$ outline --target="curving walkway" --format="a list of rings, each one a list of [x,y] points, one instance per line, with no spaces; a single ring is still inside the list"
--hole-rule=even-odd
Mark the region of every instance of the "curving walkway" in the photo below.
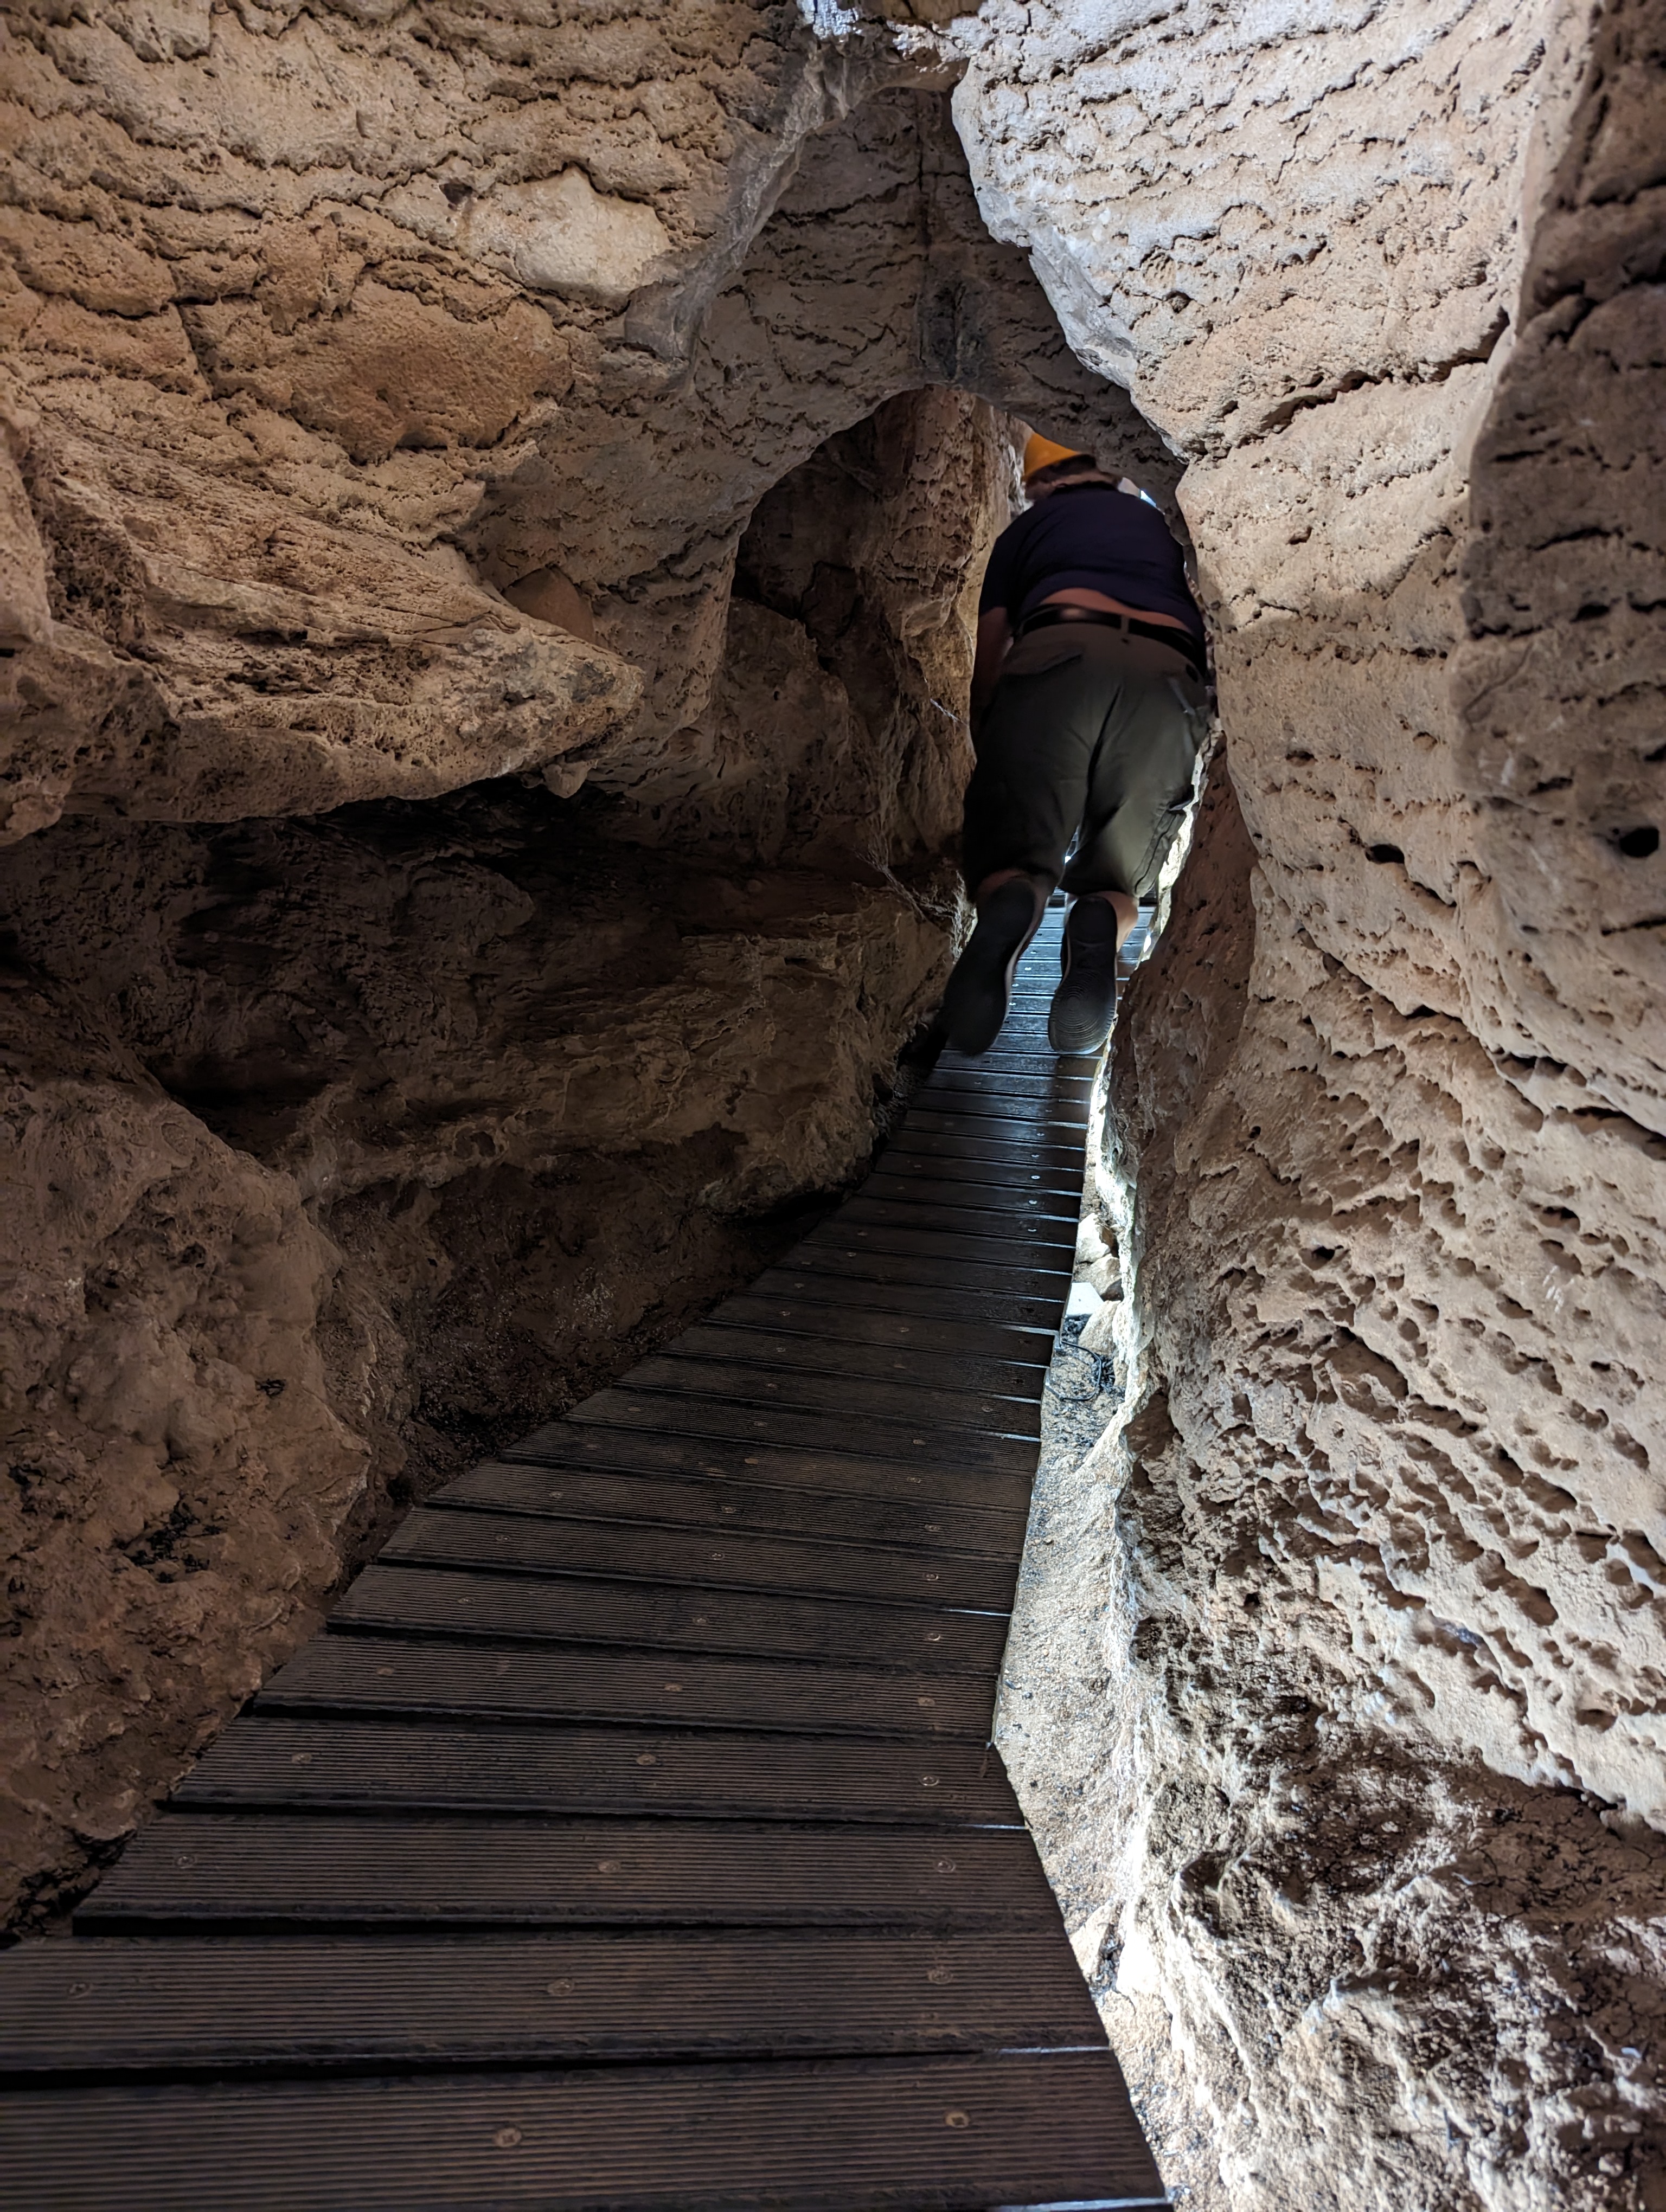
[[[988,1730],[1035,1464],[1042,1383],[1072,1266],[1090,1082],[1086,1062],[1055,1063],[1043,1034],[1061,915],[1053,908],[1026,963],[1009,1029],[983,1060],[942,1059],[860,1191],[762,1279],[623,1380],[414,1511],[317,1636],[224,1733],[76,1918],[76,1936],[0,1959],[0,2160],[10,2202],[49,2212],[404,2212],[539,2207],[546,2212],[1149,2205],[1166,2201]]]

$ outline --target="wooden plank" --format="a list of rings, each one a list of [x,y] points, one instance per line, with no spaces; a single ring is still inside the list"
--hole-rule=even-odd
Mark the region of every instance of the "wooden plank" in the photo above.
[[[1016,1559],[1023,1547],[1022,1515],[870,1498],[823,1495],[798,1487],[779,1489],[706,1476],[693,1480],[576,1470],[559,1474],[548,1468],[494,1461],[471,1470],[427,1501],[432,1509],[529,1513],[560,1520],[626,1521],[732,1533],[786,1534],[1005,1560]]]
[[[1049,1064],[1078,1073],[1097,1075],[1100,1053],[1059,1054],[1053,1050],[1048,1035],[1049,1015],[1056,990],[1056,980],[1050,979],[1038,989],[1020,986],[1010,1000],[1008,1017],[1000,1034],[996,1049],[1005,1048],[1016,1054],[1043,1058]],[[1119,974],[1119,986],[1127,979]]]
[[[666,1352],[641,1362],[625,1376],[623,1387],[632,1391],[673,1392],[721,1398],[732,1404],[793,1407],[830,1416],[842,1424],[848,1419],[931,1426],[948,1452],[958,1435],[1039,1437],[1039,1417],[1034,1400],[927,1387],[924,1383],[818,1373],[776,1362],[752,1364],[738,1356],[723,1360]]]
[[[1002,1079],[993,1074],[980,1079],[966,1074],[947,1079],[934,1078],[916,1091],[909,1102],[910,1115],[919,1109],[955,1114],[964,1110],[1008,1119],[1025,1127],[1044,1126],[1061,1118],[1073,1127],[1083,1126],[1091,1103],[1091,1085],[1084,1083],[1073,1085],[1055,1078],[1043,1085],[1037,1079],[1014,1076],[1012,1083],[1034,1085],[1031,1091],[1008,1090]]]
[[[1074,1270],[1074,1246],[969,1236],[950,1229],[916,1230],[856,1222],[841,1225],[836,1219],[812,1232],[787,1256],[786,1265],[820,1267],[827,1254],[861,1263],[861,1273],[849,1279],[923,1289],[958,1288],[967,1295],[977,1291],[1012,1301],[1052,1293],[1059,1304],[1050,1319],[1055,1325]]]
[[[907,1132],[983,1134],[988,1140],[1012,1144],[1064,1142],[1085,1132],[1089,1122],[1088,1109],[1063,1103],[1019,1109],[968,1093],[940,1094],[923,1092],[910,1104],[904,1127]]]
[[[1061,1929],[1048,1942],[1036,1933],[889,1936],[793,1932],[563,1934],[178,1941],[163,1946],[95,1939],[35,1946],[0,1963],[0,2078],[249,2069],[513,2064],[835,2054],[1094,2048],[1105,2038]]]
[[[753,1282],[752,1295],[812,1297],[821,1303],[842,1303],[853,1310],[1020,1328],[1040,1334],[1050,1346],[1063,1306],[1063,1297],[1053,1277],[1045,1278],[1045,1288],[1031,1289],[1025,1277],[1009,1285],[1003,1280],[979,1286],[969,1284],[966,1269],[945,1268],[937,1262],[921,1262],[909,1272],[892,1270],[892,1279],[877,1279],[879,1255],[842,1255],[822,1247],[800,1247],[796,1256],[804,1263],[772,1267]]]
[[[1031,1073],[979,1062],[947,1063],[940,1060],[931,1074],[912,1094],[915,1100],[931,1095],[964,1092],[1011,1103],[1016,1110],[1026,1110],[1036,1103],[1063,1103],[1074,1109],[1090,1103],[1095,1085],[1091,1073],[1076,1072],[1068,1062],[1060,1061],[1045,1073]]]
[[[1110,2052],[879,2058],[678,2068],[604,2067],[404,2079],[91,2087],[76,2097],[72,2120],[52,2090],[21,2091],[0,2100],[0,2154],[15,2202],[37,2212],[178,2212],[186,2205],[227,2212],[457,2212],[464,2206],[519,2212],[667,2212],[698,2205],[736,2212],[918,2212],[927,2207],[1162,2203],[1164,2200]]]
[[[1083,1203],[1083,1163],[1079,1158],[1068,1172],[1036,1169],[1027,1158],[1012,1164],[937,1156],[900,1149],[886,1152],[860,1188],[860,1194],[921,1206],[957,1204],[994,1214],[1009,1211],[1022,1216],[1052,1218],[1073,1225],[1080,1222]]]
[[[955,1063],[957,1071],[978,1070],[996,1062],[998,1052],[1005,1052],[1015,1060],[1032,1060],[1039,1065],[1018,1072],[1049,1074],[1061,1066],[1077,1074],[1091,1071],[1078,1056],[1063,1059],[1053,1051],[1047,1034],[1051,992],[1037,998],[1030,995],[1012,1000],[995,1049],[988,1055]]]
[[[1078,1188],[1085,1157],[1085,1131],[1075,1121],[1058,1126],[1049,1121],[1018,1121],[1006,1125],[999,1118],[982,1115],[953,1131],[955,1144],[988,1158],[994,1170],[992,1180],[1006,1182],[1009,1165],[1020,1170],[1043,1170],[1049,1182]],[[921,1121],[904,1120],[874,1158],[874,1168],[888,1165],[894,1155],[918,1149],[940,1150],[945,1133],[929,1125],[954,1112],[949,1097],[933,1095],[922,1099]]]
[[[1055,1053],[1045,1041],[1045,1019],[1039,1017],[1031,1030],[1021,1025],[1004,1030],[998,1046],[979,1060],[963,1063],[965,1073],[978,1073],[996,1082],[1007,1075],[1049,1081],[1059,1078],[1073,1085],[1085,1085],[1085,1095],[1091,1097],[1100,1080],[1098,1054],[1064,1055]]]
[[[976,1131],[912,1128],[905,1127],[879,1158],[878,1164],[909,1171],[923,1170],[956,1176],[975,1166],[996,1180],[1040,1174],[1043,1187],[1080,1193],[1085,1171],[1085,1152],[1081,1142],[1064,1146],[980,1136]]]
[[[932,1281],[932,1275],[916,1264],[946,1260],[960,1271],[960,1281],[987,1281],[992,1290],[1021,1290],[1050,1281],[1067,1281],[1074,1259],[1071,1245],[1041,1245],[993,1237],[960,1237],[951,1230],[886,1230],[833,1215],[787,1255],[792,1264],[805,1252],[855,1252],[869,1261],[877,1282],[916,1276],[919,1281]]]
[[[1015,996],[1006,1026],[988,1054],[968,1058],[946,1051],[940,1053],[924,1079],[927,1082],[1012,1084],[1017,1097],[1044,1095],[1054,1084],[1064,1084],[1090,1091],[1097,1077],[1095,1066],[1079,1056],[1055,1054],[1046,1040],[1047,1011],[1043,1006],[1023,1008]]]
[[[957,1319],[937,1320],[847,1304],[840,1293],[833,1299],[781,1300],[753,1291],[727,1298],[708,1316],[703,1328],[742,1328],[759,1331],[788,1332],[829,1344],[836,1342],[988,1360],[1000,1372],[1008,1369],[1039,1379],[1051,1357],[1051,1334]]]
[[[963,1289],[976,1284],[989,1291],[1019,1296],[1067,1280],[1074,1266],[1072,1247],[1031,1243],[1021,1238],[970,1237],[952,1231],[888,1227],[844,1222],[837,1213],[810,1232],[781,1264],[793,1267],[804,1255],[838,1250],[866,1261],[869,1279],[936,1286],[957,1281]],[[957,1271],[952,1277],[941,1276],[944,1262]]]
[[[1066,1143],[1014,1141],[975,1132],[945,1133],[917,1130],[905,1124],[879,1158],[882,1164],[908,1170],[928,1161],[982,1164],[993,1171],[1038,1172],[1058,1187],[1080,1191],[1085,1165],[1085,1146],[1079,1138]]]
[[[981,1675],[905,1675],[869,1668],[700,1656],[604,1651],[361,1634],[325,1634],[310,1641],[261,1691],[258,1711],[353,1711],[598,1722],[622,1720],[827,1735],[955,1739],[982,1745],[988,1736],[993,1703],[993,1682]]]
[[[982,1206],[955,1203],[940,1196],[900,1198],[866,1187],[841,1206],[837,1218],[842,1226],[875,1224],[934,1231],[949,1231],[971,1237],[1050,1248],[1073,1255],[1078,1217],[1052,1214],[1037,1205]]]
[[[923,1746],[828,1738],[549,1723],[514,1726],[264,1714],[258,1711],[234,1718],[177,1788],[173,1802],[183,1806],[479,1810],[585,1815],[672,1815],[908,1823],[943,1828],[1022,1827],[1023,1816],[994,1749],[942,1741]]]
[[[1074,1181],[1064,1190],[1054,1192],[1037,1181],[1012,1181],[1003,1188],[953,1165],[935,1176],[915,1174],[899,1176],[881,1164],[869,1176],[831,1219],[860,1207],[862,1218],[874,1207],[906,1210],[873,1216],[896,1220],[899,1225],[959,1227],[972,1234],[1016,1237],[1038,1236],[1044,1240],[1068,1243],[1073,1238],[1081,1214],[1080,1187]],[[962,1214],[976,1218],[962,1222],[950,1217]]]
[[[1057,1060],[1047,1075],[1030,1075],[1018,1068],[992,1068],[970,1061],[952,1069],[941,1061],[909,1097],[909,1107],[928,1097],[979,1097],[1021,1118],[1049,1113],[1055,1109],[1066,1109],[1070,1113],[1086,1110],[1093,1101],[1095,1078],[1088,1073],[1070,1073]]]
[[[542,1580],[377,1562],[358,1577],[331,1616],[335,1627],[753,1656],[806,1658],[913,1670],[992,1675],[999,1663],[1007,1626],[1002,1615],[959,1613],[923,1613],[915,1608],[842,1600],[698,1590],[621,1583]]]
[[[847,1206],[885,1206],[880,1222],[937,1217],[939,1228],[975,1228],[982,1234],[1007,1234],[1022,1224],[1043,1225],[1059,1243],[1069,1243],[1082,1218],[1082,1200],[1078,1190],[1043,1190],[1036,1183],[987,1183],[972,1176],[897,1175],[888,1168],[876,1168]]]
[[[1014,1043],[1012,1035],[1005,1028],[987,1053],[970,1055],[959,1054],[945,1043],[938,1056],[935,1065],[976,1068],[1011,1056],[1027,1056]],[[1040,1001],[1038,1026],[1044,1034],[1047,1009],[1057,979],[1050,973],[1037,980],[1019,972],[1008,1005],[1016,1006],[1020,997],[1033,1005]],[[1045,1042],[1027,1050],[1027,1055],[1036,1060],[1038,1073],[1049,1073],[1059,1056]]]
[[[461,1512],[419,1508],[408,1516],[379,1555],[388,1565],[423,1564],[485,1568],[548,1577],[617,1577],[636,1582],[861,1598],[897,1604],[1008,1612],[1016,1581],[1018,1562],[746,1534],[737,1530],[708,1531],[629,1523],[554,1520],[483,1510]]]
[[[729,1442],[666,1432],[611,1429],[562,1420],[547,1425],[502,1453],[506,1462],[560,1468],[618,1469],[648,1474],[707,1476],[843,1496],[1022,1514],[1028,1510],[1031,1477],[1023,1470],[986,1472],[933,1466],[907,1466],[881,1456]]]
[[[1054,1052],[1047,1038],[1047,1014],[1050,994],[1039,1000],[1015,1006],[996,1047],[981,1060],[960,1062],[951,1068],[942,1062],[938,1064],[949,1081],[976,1080],[999,1089],[1008,1082],[1043,1086],[1091,1102],[1102,1079],[1098,1054],[1061,1054]],[[1026,1090],[1017,1095],[1033,1097],[1039,1094]]]
[[[1082,1063],[1079,1056],[1062,1057],[1053,1051],[1048,1032],[1051,1001],[1055,987],[1050,981],[1039,993],[1020,985],[1009,1001],[1008,1014],[991,1054],[958,1063],[961,1067],[977,1067],[999,1053],[1036,1058],[1043,1062],[1042,1073],[1049,1073],[1061,1064],[1076,1073],[1082,1073]]]
[[[1005,1206],[1014,1199],[1037,1199],[1055,1212],[1082,1213],[1082,1157],[1077,1156],[1067,1168],[1037,1168],[1027,1152],[1018,1159],[960,1159],[958,1151],[931,1152],[910,1147],[904,1134],[883,1151],[860,1187],[865,1190],[881,1178],[903,1188],[918,1183],[936,1183],[951,1206],[965,1206],[972,1201],[951,1195],[958,1189],[988,1190],[995,1206]]]
[[[697,1324],[662,1347],[662,1357],[739,1361],[750,1365],[891,1383],[915,1383],[926,1389],[957,1393],[976,1399],[985,1396],[1034,1402],[1041,1396],[1046,1370],[1031,1359],[1026,1363],[932,1351],[896,1336],[885,1346],[854,1340],[813,1328],[796,1332],[745,1326],[733,1321]]]
[[[1055,1929],[1060,1914],[1028,1834],[1006,1829],[942,1835],[914,1828],[835,1828],[726,1821],[574,1822],[514,1817],[194,1813],[167,1809],[143,1828],[76,1917],[77,1931],[356,1926],[368,1929],[595,1926],[719,1926]]]
[[[1037,982],[1020,982],[1009,1001],[1009,1016],[989,1059],[1006,1050],[1024,1050],[1072,1072],[1097,1073],[1103,1047],[1076,1053],[1055,1053],[1047,1035],[1048,1018],[1061,975],[1056,969]],[[1132,971],[1118,964],[1119,988],[1125,987]]]
[[[574,1408],[567,1418],[570,1425],[641,1427],[721,1439],[825,1448],[831,1432],[853,1451],[869,1457],[884,1453],[897,1461],[927,1466],[942,1461],[964,1470],[1033,1473],[1037,1447],[1027,1440],[958,1431],[947,1435],[911,1433],[905,1424],[850,1418],[832,1422],[826,1415],[785,1408],[775,1411],[667,1391],[638,1391],[622,1387],[600,1393]]]

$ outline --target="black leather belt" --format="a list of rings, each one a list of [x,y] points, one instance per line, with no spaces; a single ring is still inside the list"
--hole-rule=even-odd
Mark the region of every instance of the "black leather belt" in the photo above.
[[[1147,638],[1170,647],[1186,659],[1200,682],[1205,678],[1202,658],[1195,640],[1187,631],[1165,624],[1146,621],[1115,611],[1064,605],[1044,605],[1028,616],[1018,626],[1017,635],[1021,638],[1035,629],[1062,623],[1088,623],[1114,628],[1128,635]]]

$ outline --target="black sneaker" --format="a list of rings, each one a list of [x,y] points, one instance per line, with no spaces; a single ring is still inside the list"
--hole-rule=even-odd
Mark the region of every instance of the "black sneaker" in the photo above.
[[[1061,948],[1062,977],[1053,999],[1049,1020],[1049,1040],[1055,1050],[1063,1054],[1097,1052],[1110,1033],[1116,1003],[1117,916],[1110,903],[1095,896],[1074,900],[1066,916]]]
[[[1045,903],[1029,878],[1018,878],[1000,887],[982,902],[972,935],[960,955],[946,986],[939,1020],[952,1048],[965,1055],[978,1055],[988,1050],[998,1036],[1006,1016],[1015,966],[1037,927]]]

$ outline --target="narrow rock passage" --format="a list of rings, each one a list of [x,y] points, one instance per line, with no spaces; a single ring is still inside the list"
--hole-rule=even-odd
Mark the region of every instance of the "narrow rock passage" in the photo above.
[[[414,1512],[317,1637],[224,1734],[77,1917],[75,1936],[0,1961],[0,2151],[17,2203],[89,2212],[462,2207],[958,2207],[1159,2204],[1160,2184],[988,1731],[1037,1454],[1042,1383],[1073,1262],[1091,1073],[1047,1052],[1043,1032],[1062,917],[1054,908],[1026,959],[1009,1028],[984,1060],[940,1060],[868,1182],[781,1265],[625,1378]]]

